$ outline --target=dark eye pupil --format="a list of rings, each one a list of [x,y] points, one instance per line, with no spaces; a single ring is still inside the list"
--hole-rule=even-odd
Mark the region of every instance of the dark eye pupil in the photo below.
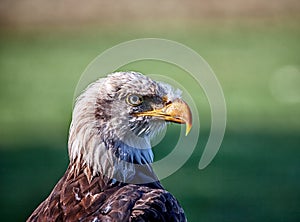
[[[134,103],[138,103],[139,101],[139,97],[135,96],[132,96],[131,98],[131,102]]]

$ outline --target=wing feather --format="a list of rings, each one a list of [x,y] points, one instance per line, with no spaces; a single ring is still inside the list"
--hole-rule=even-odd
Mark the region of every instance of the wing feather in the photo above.
[[[145,192],[143,196],[136,202],[132,210],[132,214],[130,220],[131,222],[138,221],[178,221],[182,222],[186,221],[185,215],[183,210],[176,199],[170,193],[165,190],[161,189],[150,189],[149,191],[146,187],[141,187]]]

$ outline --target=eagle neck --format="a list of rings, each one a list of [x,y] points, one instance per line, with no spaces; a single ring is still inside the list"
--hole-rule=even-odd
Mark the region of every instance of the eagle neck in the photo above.
[[[137,148],[137,146],[132,146],[122,140],[105,140],[105,146],[107,150],[112,152],[112,156],[114,164],[113,165],[113,174],[109,173],[115,180],[127,183],[135,183],[142,184],[152,182],[158,180],[152,168],[153,157],[153,153],[151,147],[143,148]]]

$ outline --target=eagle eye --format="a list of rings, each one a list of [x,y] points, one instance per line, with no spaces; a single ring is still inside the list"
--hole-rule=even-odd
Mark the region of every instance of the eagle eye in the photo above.
[[[127,103],[133,106],[137,106],[141,104],[143,101],[143,97],[139,95],[133,94],[129,94],[131,95],[128,95],[126,99]]]

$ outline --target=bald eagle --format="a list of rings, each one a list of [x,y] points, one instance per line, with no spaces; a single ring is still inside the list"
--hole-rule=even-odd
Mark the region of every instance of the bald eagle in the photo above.
[[[101,78],[88,86],[86,90],[77,98],[73,111],[69,134],[68,147],[70,162],[68,168],[51,193],[37,208],[26,221],[89,221],[93,222],[104,221],[187,221],[184,212],[174,196],[164,189],[152,169],[153,157],[150,140],[165,127],[167,122],[186,124],[186,134],[190,130],[192,121],[191,112],[188,106],[180,97],[180,91],[174,89],[168,84],[155,81],[137,72],[118,72],[109,75],[105,78]]]

